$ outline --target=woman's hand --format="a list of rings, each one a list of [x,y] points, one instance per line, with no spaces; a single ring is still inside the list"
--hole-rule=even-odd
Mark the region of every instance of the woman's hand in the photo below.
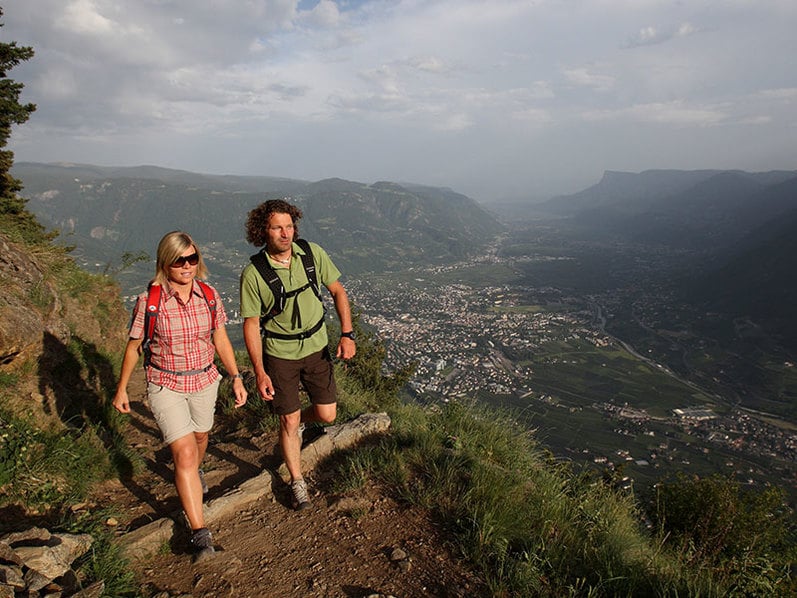
[[[113,406],[121,413],[129,413],[131,412],[128,394],[126,390],[118,390],[113,400]]]

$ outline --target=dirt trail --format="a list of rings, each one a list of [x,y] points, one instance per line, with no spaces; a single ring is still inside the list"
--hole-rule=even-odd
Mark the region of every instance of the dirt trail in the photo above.
[[[478,580],[460,563],[442,531],[424,510],[401,506],[374,487],[344,496],[330,494],[330,480],[321,467],[306,474],[313,497],[312,507],[297,513],[290,509],[288,489],[275,475],[272,491],[234,516],[207,522],[218,550],[213,558],[193,564],[182,525],[170,545],[151,558],[134,564],[138,580],[146,596],[267,597],[311,596],[328,597],[361,597],[380,594],[406,598],[421,596],[477,596],[485,594]],[[181,510],[172,481],[171,459],[145,403],[143,371],[137,371],[128,387],[133,411],[126,434],[129,444],[144,458],[145,469],[131,479],[107,484],[93,498],[97,505],[117,505],[120,529],[131,530],[162,517],[173,516]],[[265,470],[275,471],[282,462],[275,432],[253,437],[243,432],[225,432],[216,427],[203,465],[210,490],[207,499],[218,497]]]

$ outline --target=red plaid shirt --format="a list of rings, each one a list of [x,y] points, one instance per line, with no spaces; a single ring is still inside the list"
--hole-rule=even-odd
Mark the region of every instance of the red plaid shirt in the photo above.
[[[147,381],[180,393],[193,393],[202,390],[219,378],[220,374],[213,363],[215,352],[211,331],[212,319],[210,310],[199,285],[194,283],[189,301],[185,304],[167,283],[162,289],[159,312],[152,341],[150,345],[152,363],[159,368],[180,372],[203,369],[211,364],[207,371],[201,373],[181,376],[167,373],[152,367],[146,368]],[[131,339],[141,339],[144,334],[144,319],[148,293],[139,294],[134,310],[129,335]],[[228,320],[218,291],[213,288],[216,301],[216,328],[223,327]]]

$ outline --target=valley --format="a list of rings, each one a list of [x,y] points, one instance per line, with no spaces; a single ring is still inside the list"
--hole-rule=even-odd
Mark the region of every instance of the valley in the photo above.
[[[644,257],[638,248],[622,259],[616,248],[599,260],[597,246],[556,256],[549,239],[526,256],[508,250],[518,235],[528,236],[533,226],[502,237],[476,257],[444,265],[417,266],[398,272],[344,276],[343,280],[363,325],[387,345],[386,367],[391,370],[413,363],[417,369],[407,388],[407,399],[430,404],[474,401],[512,411],[558,459],[611,478],[618,484],[644,495],[657,480],[681,472],[700,475],[728,474],[746,484],[775,484],[794,491],[797,472],[797,427],[789,411],[763,413],[760,407],[778,407],[766,388],[778,385],[786,397],[797,389],[797,369],[789,361],[777,362],[777,354],[765,356],[773,379],[761,386],[762,376],[748,381],[722,372],[731,363],[746,363],[747,369],[758,367],[690,327],[697,316],[687,305],[676,306],[671,293],[643,274],[652,270],[648,260],[664,263],[660,251]],[[236,270],[248,257],[212,243],[204,250],[211,272],[231,273],[210,278],[224,296],[225,307],[232,319],[228,330],[235,346],[242,349]],[[133,275],[126,294],[145,285],[149,267]],[[602,277],[594,272],[598,261],[624,273]],[[575,284],[582,269],[588,286],[582,290]],[[595,280],[608,281],[600,289]]]
[[[624,293],[619,289],[585,295],[557,288],[554,276],[545,288],[523,284],[522,271],[536,264],[548,269],[569,260],[538,256],[502,257],[499,247],[492,253],[451,266],[417,269],[397,276],[375,276],[347,283],[364,319],[388,345],[388,365],[418,364],[410,392],[416,400],[429,402],[478,401],[512,410],[558,458],[615,477],[620,484],[646,492],[653,482],[676,472],[731,475],[747,484],[774,484],[794,489],[797,458],[797,427],[782,414],[755,415],[738,398],[762,392],[750,381],[712,378],[708,371],[686,366],[694,352],[701,352],[714,369],[733,357],[714,347],[712,359],[705,352],[710,341],[690,333],[686,322],[692,317],[685,306],[679,334],[643,317],[663,309],[662,299],[636,300],[638,333],[620,337],[609,331],[633,329],[617,322],[628,315],[617,309]],[[797,386],[797,371],[789,361],[776,364],[781,384],[792,394]]]
[[[238,275],[254,249],[243,244],[242,224],[247,210],[269,195],[289,193],[303,210],[302,235],[323,245],[337,263],[361,323],[386,344],[388,370],[415,364],[415,373],[406,389],[407,399],[430,404],[472,401],[510,410],[557,459],[608,477],[620,485],[645,494],[654,482],[675,473],[731,475],[745,484],[782,486],[797,500],[797,374],[795,344],[793,245],[795,172],[772,173],[651,171],[638,174],[607,173],[594,187],[543,205],[516,205],[494,212],[451,190],[380,182],[370,185],[336,179],[314,182],[245,177],[211,177],[177,171],[24,164],[15,166],[30,193],[30,207],[47,226],[61,231],[61,242],[74,246],[73,257],[89,271],[113,276],[120,283],[127,307],[152,276],[152,251],[161,235],[175,226],[170,214],[181,213],[180,226],[192,233],[202,248],[211,273],[210,281],[223,295],[232,343],[243,351],[238,305]],[[719,208],[729,213],[723,220],[713,218]]]

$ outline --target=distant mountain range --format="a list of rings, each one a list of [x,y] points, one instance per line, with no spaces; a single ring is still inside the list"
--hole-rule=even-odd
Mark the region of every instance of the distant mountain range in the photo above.
[[[153,256],[158,240],[171,229],[188,230],[201,245],[215,243],[247,253],[257,250],[245,243],[244,224],[248,211],[266,199],[288,197],[305,212],[299,228],[302,236],[320,243],[335,257],[336,264],[350,272],[402,269],[409,265],[450,261],[480,250],[504,228],[500,223],[470,198],[447,189],[381,182],[371,185],[339,179],[329,179],[315,182],[269,177],[207,175],[152,166],[118,168],[73,164],[48,164],[21,162],[14,164],[13,175],[22,181],[29,208],[45,226],[60,230],[62,241],[80,247],[86,258],[101,263],[119,259],[123,252],[146,252]]]
[[[557,197],[535,208],[566,220],[598,238],[648,246],[660,246],[673,250],[694,252],[697,275],[680,283],[683,299],[734,317],[750,316],[775,332],[793,349],[797,349],[797,316],[794,311],[797,297],[797,171],[776,171],[757,173],[707,170],[691,171],[652,170],[640,173],[607,172],[599,183],[576,194]]]
[[[226,275],[236,279],[241,255],[256,251],[245,243],[243,227],[247,212],[266,198],[290,197],[306,214],[299,227],[302,235],[327,247],[342,270],[352,274],[405,269],[418,264],[445,263],[479,252],[496,239],[505,227],[482,205],[449,189],[388,182],[366,184],[334,178],[315,182],[273,177],[208,175],[149,166],[118,168],[87,165],[17,162],[11,174],[23,181],[28,207],[44,225],[60,230],[63,242],[77,246],[83,259],[92,264],[119,263],[123,252],[147,252],[151,257],[162,234],[175,228],[189,231],[200,244],[218,252],[237,252]],[[797,349],[797,318],[793,313],[797,294],[797,171],[750,172],[711,170],[652,170],[639,173],[606,172],[600,182],[580,192],[529,205],[529,211],[547,216],[565,235],[577,233],[581,238],[643,246],[693,256],[690,279],[676,281],[684,301],[734,317],[755,316]]]
[[[797,209],[797,171],[775,171],[763,173],[706,170],[694,171],[653,170],[639,173],[606,172],[599,183],[573,195],[557,197],[540,205],[539,209],[555,215],[569,217],[602,234],[648,245],[658,243],[668,246],[710,250],[732,246],[767,222]]]

